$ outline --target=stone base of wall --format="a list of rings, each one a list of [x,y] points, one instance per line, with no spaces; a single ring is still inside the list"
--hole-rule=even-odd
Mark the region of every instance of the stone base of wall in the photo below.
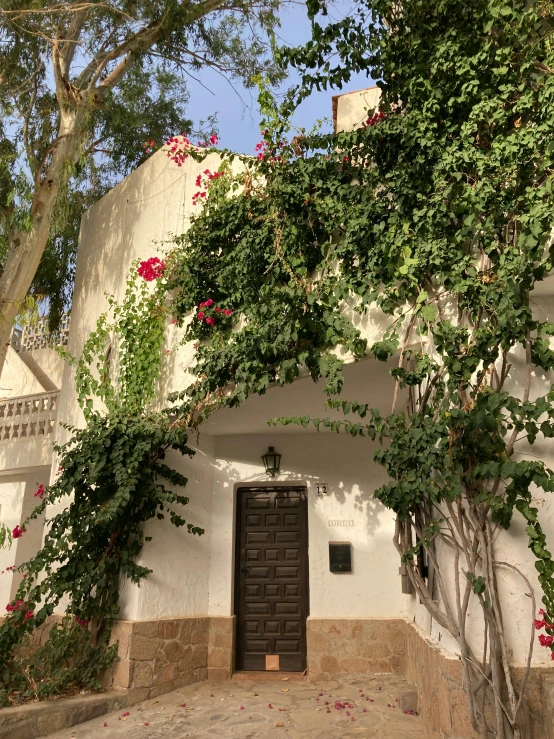
[[[111,643],[118,642],[118,660],[104,682],[105,689],[125,690],[133,702],[153,698],[192,683],[208,679],[229,679],[233,671],[234,618],[215,618],[202,617],[198,618],[167,619],[137,622],[120,620],[116,622],[112,631]]]
[[[308,679],[314,681],[336,679],[339,675],[389,673],[401,674],[418,689],[418,712],[422,716],[430,739],[479,739],[472,728],[466,696],[462,683],[462,668],[460,659],[443,651],[414,624],[401,619],[355,619],[309,618],[307,623]],[[195,682],[229,679],[234,671],[235,617],[198,617],[137,622],[117,621],[112,631],[111,642],[118,641],[119,659],[103,684],[106,690],[124,691],[128,704],[155,697]],[[525,689],[534,739],[554,739],[554,668],[533,668]],[[31,649],[44,643],[57,617],[53,617],[33,634]],[[520,683],[524,669],[514,667],[514,679]]]
[[[235,616],[231,617],[212,617],[208,618],[209,624],[208,649],[208,679],[213,680],[225,680],[230,678],[234,670],[235,622]]]
[[[543,675],[541,682],[542,684],[542,695],[544,711],[544,721],[547,739],[554,739],[554,673]]]
[[[405,621],[401,619],[327,619],[308,618],[307,625],[308,675],[310,680],[330,680],[341,674],[405,673]]]
[[[419,712],[423,719],[430,739],[479,739],[479,735],[472,728],[467,698],[463,687],[462,668],[461,660],[454,655],[446,654],[439,649],[434,641],[427,637],[416,624],[406,623],[405,633],[406,653],[406,665],[405,676],[407,680],[417,686],[419,695]],[[531,671],[524,690],[529,708],[533,739],[554,739],[554,725],[548,717],[549,702],[554,700],[554,669],[536,667]],[[513,676],[516,683],[520,683],[526,670],[517,666],[513,671]],[[548,695],[549,685],[551,692],[550,699]],[[551,733],[547,734],[549,725]]]
[[[184,618],[135,622],[123,620],[116,622],[112,631],[111,643],[118,642],[118,660],[105,682],[105,688],[128,691],[132,702],[153,698],[192,683],[207,679],[208,645],[208,618]]]
[[[461,660],[454,655],[445,653],[414,624],[401,619],[327,619],[309,618],[307,624],[308,664],[308,677],[312,681],[333,679],[342,674],[400,673],[411,683],[417,687],[419,704],[418,713],[422,716],[430,739],[480,739],[472,728],[466,694],[463,688]],[[554,739],[554,669],[534,668],[529,675],[525,691],[534,739]],[[515,682],[520,682],[525,669],[517,667],[513,670]]]

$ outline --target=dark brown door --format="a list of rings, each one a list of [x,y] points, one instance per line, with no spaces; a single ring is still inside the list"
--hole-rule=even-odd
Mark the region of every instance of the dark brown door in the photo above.
[[[286,488],[243,488],[238,490],[237,517],[238,528],[237,535],[236,610],[237,620],[237,669],[246,670],[278,669],[282,671],[304,671],[306,667],[306,621],[308,613],[307,510],[306,489],[299,487]]]

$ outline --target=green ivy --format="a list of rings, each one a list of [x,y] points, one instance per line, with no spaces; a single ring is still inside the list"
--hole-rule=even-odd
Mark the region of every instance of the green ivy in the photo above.
[[[46,512],[46,532],[41,550],[29,561],[17,568],[25,575],[12,607],[0,629],[0,705],[8,705],[73,689],[100,689],[102,676],[117,657],[117,645],[108,648],[111,627],[119,612],[119,594],[123,580],[138,583],[152,571],[136,562],[146,541],[143,524],[152,519],[168,517],[172,524],[198,536],[204,531],[185,520],[180,511],[189,501],[179,490],[186,486],[188,480],[165,461],[170,449],[191,458],[195,452],[187,445],[188,428],[168,412],[156,410],[151,406],[163,356],[162,346],[167,315],[162,278],[150,285],[137,276],[134,264],[121,305],[110,298],[111,314],[101,317],[80,358],[71,360],[76,367],[76,384],[87,425],[82,429],[69,428],[71,439],[55,450],[60,462],[56,480],[45,489],[42,501],[22,527]],[[61,624],[55,624],[45,645],[33,652],[29,642],[30,634],[60,607],[63,598],[66,615]],[[101,400],[106,408],[93,407]]]

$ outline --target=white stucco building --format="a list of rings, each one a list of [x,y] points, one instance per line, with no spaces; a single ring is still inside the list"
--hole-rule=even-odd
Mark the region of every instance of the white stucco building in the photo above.
[[[128,583],[122,597],[122,619],[116,628],[120,658],[113,675],[113,686],[131,691],[135,700],[152,697],[207,676],[226,678],[236,669],[307,671],[310,678],[349,673],[398,672],[419,687],[420,710],[432,735],[473,737],[464,703],[460,700],[461,670],[454,643],[430,618],[414,596],[402,593],[399,557],[393,545],[394,516],[373,498],[373,491],[384,482],[385,472],[371,460],[373,449],[369,440],[288,427],[268,427],[267,419],[285,415],[326,415],[321,388],[307,378],[247,400],[241,408],[218,412],[202,428],[195,458],[175,464],[188,478],[186,519],[206,529],[205,535],[195,538],[163,521],[150,521],[146,534],[154,540],[143,549],[142,562],[154,571],[139,587]],[[121,298],[132,260],[156,256],[159,243],[187,229],[197,175],[205,168],[217,168],[217,154],[198,165],[191,158],[179,169],[160,150],[87,212],[82,222],[71,323],[60,339],[75,356],[107,307],[106,292]],[[22,522],[33,506],[35,489],[52,478],[52,440],[62,443],[68,438],[58,422],[83,425],[70,370],[51,349],[25,334],[19,351],[11,350],[0,384],[0,519],[12,527]],[[385,364],[370,359],[346,366],[344,395],[387,411],[391,407],[393,386]],[[499,573],[500,585],[511,606],[505,623],[515,669],[522,669],[529,641],[530,603],[516,575]],[[337,131],[358,126],[378,100],[375,88],[334,98],[333,111]],[[550,689],[548,651],[536,649],[528,692],[539,738],[545,735],[543,698]],[[522,523],[516,522],[499,544],[539,590]],[[0,551],[1,570],[25,561],[41,543],[41,522],[36,522],[10,550]],[[181,389],[194,352],[188,345],[173,351],[160,393]],[[352,571],[330,571],[330,543],[349,542]],[[546,281],[534,298],[535,309],[543,315],[554,315],[554,281]],[[266,476],[262,456],[271,445],[282,455],[280,475],[272,479]],[[545,499],[540,511],[548,541],[554,542],[554,502]],[[377,337],[386,319],[377,312],[360,320],[364,335]],[[0,580],[0,592],[6,602],[13,597],[19,581],[8,571]],[[532,449],[554,467],[553,444]],[[173,350],[180,338],[179,328],[169,325],[168,348]],[[533,391],[539,394],[554,378],[536,378]]]

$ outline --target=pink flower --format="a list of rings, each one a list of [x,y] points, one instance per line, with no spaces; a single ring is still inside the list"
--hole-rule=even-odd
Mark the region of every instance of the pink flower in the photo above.
[[[122,717],[126,717],[130,715],[130,713],[128,712],[124,712],[122,715]]]
[[[544,620],[539,620],[535,619],[534,621],[535,629],[540,630],[540,629],[545,627],[546,625],[546,621]]]
[[[142,725],[147,726],[151,725],[148,723],[150,722],[146,722]]]
[[[197,315],[198,320],[202,320],[204,318],[205,314],[204,312],[200,311]]]
[[[272,709],[273,707],[271,703],[269,703],[268,706],[269,709]]]
[[[228,316],[232,315],[233,311],[229,309],[224,309],[223,312],[224,315],[227,316]]]
[[[213,305],[213,301],[212,299],[208,299],[205,303],[206,308],[207,307],[211,307]]]
[[[180,704],[180,707],[186,707],[186,703],[182,703],[184,704]]]
[[[210,144],[215,145],[217,145],[218,141],[218,136],[214,134],[209,138],[209,140]]]
[[[45,491],[45,488],[43,484],[40,484],[37,490],[34,495],[34,497],[38,497],[42,499],[44,495]]]
[[[79,626],[83,628],[87,626],[88,624],[88,620],[80,618],[79,616],[75,616],[74,620]]]
[[[14,612],[20,610],[25,605],[23,601],[19,600],[15,600],[12,604],[8,604],[6,607],[6,611],[10,612]]]
[[[213,326],[215,325],[216,321],[215,317],[209,317],[207,318],[206,319],[206,324]]]
[[[554,636],[547,636],[542,634],[540,635],[539,635],[538,639],[541,645],[545,647],[550,647],[554,642]]]
[[[173,324],[177,324],[178,323],[178,319],[173,319],[171,323]]]
[[[218,305],[215,309],[215,312],[220,313],[221,313],[221,309]]]
[[[545,610],[541,608],[539,611],[539,615],[546,615],[546,614]]]
[[[162,276],[166,268],[166,264],[157,257],[151,257],[149,260],[140,262],[139,268],[137,270],[137,274],[147,281],[150,282]]]
[[[245,710],[245,708],[242,704],[240,707],[240,710]]]
[[[29,620],[33,618],[34,614],[34,611],[30,610],[27,610],[24,617],[25,620]]]
[[[363,711],[365,713],[367,713],[367,708],[364,708]]]
[[[12,537],[15,539],[19,538],[26,532],[26,528],[20,528],[17,524],[12,531]]]
[[[108,727],[108,723],[106,722],[104,722],[103,726],[106,727]]]

